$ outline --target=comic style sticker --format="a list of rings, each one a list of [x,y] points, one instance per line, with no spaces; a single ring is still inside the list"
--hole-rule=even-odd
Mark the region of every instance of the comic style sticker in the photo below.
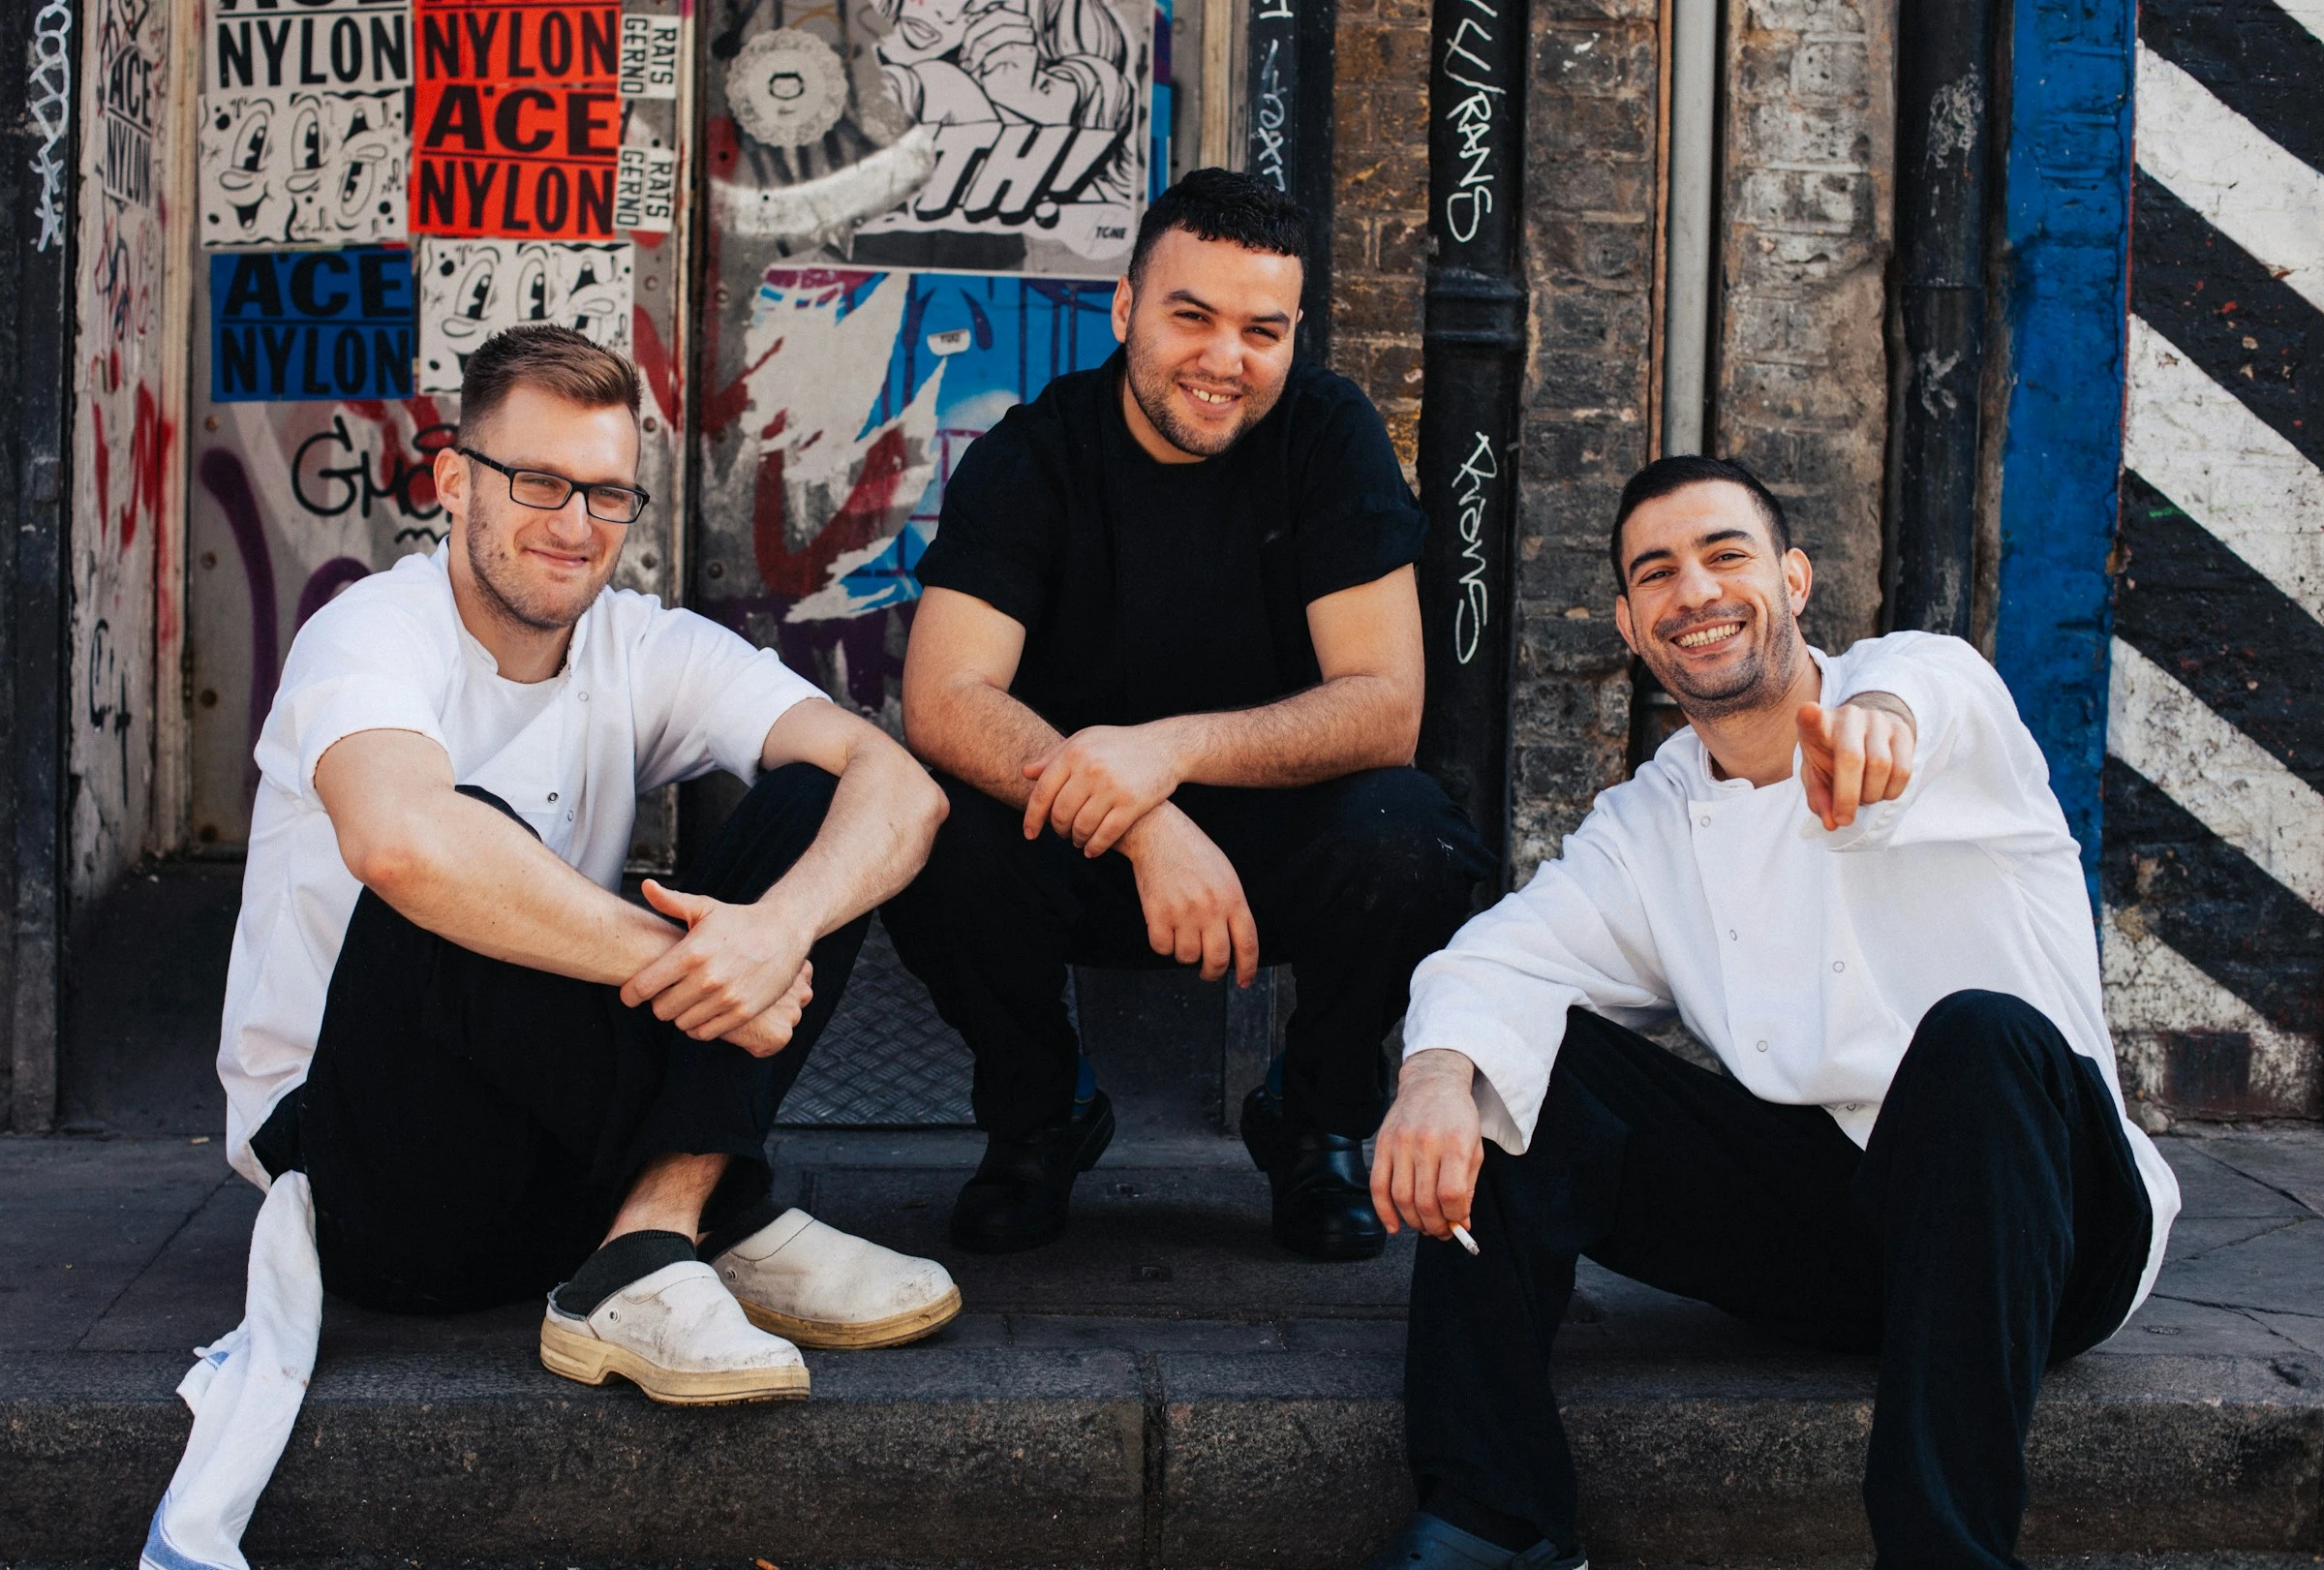
[[[676,16],[635,14],[624,14],[618,92],[626,99],[674,100],[678,95],[682,19]]]
[[[413,394],[414,306],[410,252],[399,248],[368,247],[338,250],[217,254],[210,259],[212,401],[220,403],[406,398]]]
[[[493,239],[466,240],[427,239],[418,252],[418,383],[420,392],[458,391],[468,356],[496,332],[526,323],[554,323],[575,329],[601,346],[627,354],[634,296],[634,262],[629,243],[585,244]]]
[[[205,94],[197,143],[199,240],[204,247],[360,244],[401,239],[405,235],[406,93],[400,89],[370,93],[322,92],[300,89],[255,89]]]
[[[545,0],[488,5],[458,0],[416,0],[417,62],[410,225],[415,234],[540,239],[612,238],[622,120],[619,93],[621,15],[618,5],[570,5]]]
[[[621,149],[615,200],[615,228],[624,231],[665,232],[672,229],[677,199],[677,154],[670,149],[626,145]]]
[[[736,147],[711,164],[712,221],[725,231],[841,264],[1088,275],[1125,262],[1145,197],[1155,27],[1152,0],[842,0],[835,14],[810,13],[748,35],[711,80],[710,115],[734,127]]]
[[[372,91],[411,85],[410,0],[216,0],[211,9],[204,56],[204,90],[213,93],[254,90]]]

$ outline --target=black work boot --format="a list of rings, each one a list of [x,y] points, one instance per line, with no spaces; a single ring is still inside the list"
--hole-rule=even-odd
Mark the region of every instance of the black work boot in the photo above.
[[[1108,1146],[1116,1129],[1110,1099],[1098,1090],[1071,1120],[1018,1137],[991,1136],[980,1167],[959,1194],[949,1225],[952,1244],[972,1252],[1001,1253],[1024,1250],[1052,1242],[1066,1228],[1071,1191],[1078,1174],[1094,1166]]]
[[[1281,1104],[1261,1086],[1246,1096],[1241,1115],[1241,1136],[1256,1165],[1269,1176],[1272,1192],[1272,1235],[1282,1247],[1308,1257],[1330,1261],[1357,1261],[1378,1257],[1385,1247],[1386,1230],[1373,1208],[1361,1138],[1316,1132],[1291,1132],[1286,1128]]]

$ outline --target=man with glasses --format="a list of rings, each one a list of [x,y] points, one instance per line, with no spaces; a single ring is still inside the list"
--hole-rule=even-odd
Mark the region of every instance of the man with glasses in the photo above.
[[[457,445],[438,454],[433,477],[451,530],[443,547],[357,583],[308,621],[294,642],[256,752],[260,776],[222,1038],[231,1159],[248,1176],[307,1173],[324,1285],[386,1311],[445,1313],[549,1295],[539,1342],[546,1367],[591,1384],[620,1372],[658,1401],[691,1403],[806,1395],[809,1376],[795,1346],[881,1346],[928,1335],[958,1311],[959,1296],[943,1268],[854,1239],[771,1201],[763,1145],[779,1104],[838,1001],[872,908],[910,880],[945,811],[944,796],[902,748],[727,630],[607,583],[647,493],[637,486],[639,379],[630,363],[563,327],[503,332],[467,362]],[[676,887],[646,880],[647,908],[618,896],[639,794],[716,767],[755,784],[713,844]]]

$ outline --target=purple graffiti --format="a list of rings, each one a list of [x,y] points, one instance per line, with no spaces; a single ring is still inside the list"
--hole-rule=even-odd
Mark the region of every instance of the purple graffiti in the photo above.
[[[309,619],[332,600],[344,588],[370,575],[373,570],[368,564],[354,558],[342,556],[327,561],[311,574],[300,592],[296,608],[293,632],[304,626]]]
[[[259,504],[239,457],[229,450],[216,448],[203,452],[199,467],[199,481],[220,506],[235,538],[251,599],[252,671],[248,720],[250,743],[254,749],[279,682],[281,657],[274,574]],[[246,762],[246,785],[255,789],[257,770],[255,758]]]

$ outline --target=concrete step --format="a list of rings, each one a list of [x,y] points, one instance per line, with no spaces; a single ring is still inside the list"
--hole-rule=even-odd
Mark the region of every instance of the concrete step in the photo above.
[[[1402,1253],[1356,1270],[1295,1262],[1266,1243],[1263,1184],[1219,1142],[1125,1150],[1086,1180],[1074,1230],[1057,1247],[1003,1261],[950,1257],[972,1310],[930,1344],[879,1353],[810,1354],[816,1391],[807,1403],[701,1410],[661,1409],[624,1385],[582,1389],[537,1368],[530,1308],[443,1320],[398,1320],[333,1304],[307,1408],[246,1539],[254,1562],[663,1564],[1087,1566],[1343,1566],[1361,1563],[1409,1509],[1400,1440]],[[2122,1335],[2049,1379],[2034,1424],[2027,1552],[2046,1555],[2316,1555],[2324,1542],[2324,1142],[2311,1135],[2170,1144],[2190,1206],[2162,1292]],[[252,1196],[218,1173],[215,1152],[171,1142],[0,1141],[0,1561],[127,1561],[190,1427],[171,1392],[194,1345],[233,1322]],[[1582,1308],[1561,1337],[1558,1377],[1599,1562],[1669,1565],[1859,1558],[1868,1551],[1856,1492],[1874,1388],[1869,1361],[1801,1355],[1714,1312],[1585,1267]],[[783,1173],[834,1223],[933,1253],[963,1153],[929,1136],[785,1141]]]

